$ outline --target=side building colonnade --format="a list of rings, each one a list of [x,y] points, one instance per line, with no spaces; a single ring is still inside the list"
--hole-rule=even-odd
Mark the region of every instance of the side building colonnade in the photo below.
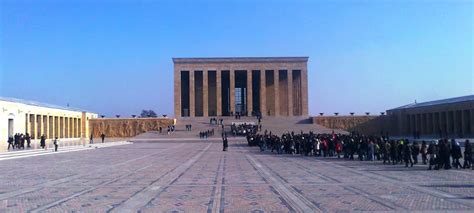
[[[391,118],[390,122],[395,135],[430,137],[454,137],[458,138],[469,137],[474,137],[474,95],[466,96],[428,102],[411,104],[397,108],[386,111]]]
[[[2,141],[17,133],[24,134],[28,133],[32,139],[40,139],[43,134],[47,140],[57,137],[61,139],[68,138],[85,138],[89,137],[89,119],[98,118],[97,114],[88,112],[81,110],[72,108],[40,103],[31,101],[27,101],[19,99],[9,98],[0,98],[0,120],[2,121],[0,124],[0,137]]]

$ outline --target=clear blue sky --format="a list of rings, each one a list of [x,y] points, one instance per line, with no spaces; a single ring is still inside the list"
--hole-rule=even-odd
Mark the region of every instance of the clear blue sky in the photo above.
[[[139,113],[143,109],[152,109],[159,113],[173,114],[172,57],[259,56],[309,56],[309,108],[311,114],[340,112],[341,114],[370,112],[375,113],[413,102],[417,102],[474,94],[473,1],[383,1],[312,1],[245,1],[120,1],[104,0],[61,1],[57,0],[42,1],[1,0],[0,49],[0,96],[13,97],[61,105],[69,105],[111,116],[118,114],[128,116]]]

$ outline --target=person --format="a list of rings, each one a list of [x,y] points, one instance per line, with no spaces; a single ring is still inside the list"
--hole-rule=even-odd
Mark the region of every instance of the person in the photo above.
[[[27,144],[27,148],[28,148],[32,147],[30,146],[31,142],[31,138],[29,134],[30,133],[26,133],[25,139],[26,139]]]
[[[469,168],[471,167],[472,161],[472,148],[470,143],[469,140],[466,140],[465,142],[464,159],[464,163],[463,167],[464,169]]]
[[[90,139],[90,144],[93,144],[93,134],[91,132]]]
[[[412,155],[413,161],[415,165],[418,163],[418,156],[420,152],[420,148],[417,142],[415,141],[413,142],[412,151]]]
[[[458,142],[456,142],[453,138],[452,140],[452,151],[453,165],[456,169],[458,168],[462,168],[461,164],[460,164],[459,160],[462,156],[461,148]]]
[[[102,143],[104,143],[105,138],[105,134],[103,133],[102,132],[101,137]]]
[[[439,162],[439,168],[443,168],[447,170],[452,168],[450,164],[450,152],[447,139],[444,139],[440,141],[438,145],[439,147],[439,159],[438,164]]]
[[[426,141],[422,141],[421,149],[420,149],[422,157],[422,162],[425,166],[427,163],[427,146]]]
[[[40,138],[40,144],[41,148],[46,149],[46,140],[44,135],[43,134]]]
[[[228,145],[228,141],[227,136],[224,136],[223,141],[223,151],[227,151]]]
[[[409,167],[413,167],[412,154],[411,148],[409,144],[408,140],[407,140],[403,142],[403,154],[405,165],[405,167],[408,167],[409,162],[412,165]]]
[[[437,146],[436,146],[435,142],[432,141],[428,147],[427,151],[427,155],[428,153],[430,157],[429,160],[429,166],[428,170],[431,170],[434,165],[434,169],[437,170],[438,168],[439,163],[435,162],[438,160],[436,159],[439,159]]]
[[[58,137],[54,137],[56,138],[53,140],[53,143],[55,148],[55,152],[59,151],[58,150],[58,146],[59,140],[58,142]]]
[[[14,142],[14,138],[11,136],[9,137],[7,143],[8,141],[8,150],[9,150],[11,146],[13,149],[15,148],[13,142]]]

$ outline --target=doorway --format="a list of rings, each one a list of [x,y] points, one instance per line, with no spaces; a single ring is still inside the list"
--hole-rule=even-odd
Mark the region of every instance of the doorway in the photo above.
[[[8,119],[8,136],[10,137],[14,135],[14,119]]]

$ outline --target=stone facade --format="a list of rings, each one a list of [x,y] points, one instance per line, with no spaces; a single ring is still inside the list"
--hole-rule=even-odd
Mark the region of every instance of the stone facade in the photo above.
[[[89,126],[87,121],[98,116],[97,114],[79,109],[48,104],[12,98],[0,98],[0,143],[6,141],[8,137],[18,133],[29,134],[32,139],[38,139],[44,135],[46,139],[52,139],[56,137],[62,140],[67,139],[75,139],[85,137],[89,134]]]
[[[174,108],[176,117],[192,117],[225,116],[237,113],[244,115],[249,115],[261,113],[265,116],[308,116],[308,106],[307,57],[254,57],[252,58],[174,58]]]
[[[99,137],[103,133],[108,137],[132,137],[145,132],[150,131],[158,131],[161,126],[165,132],[168,126],[175,124],[175,120],[167,118],[98,118],[96,119],[90,119],[89,124],[93,137]]]

